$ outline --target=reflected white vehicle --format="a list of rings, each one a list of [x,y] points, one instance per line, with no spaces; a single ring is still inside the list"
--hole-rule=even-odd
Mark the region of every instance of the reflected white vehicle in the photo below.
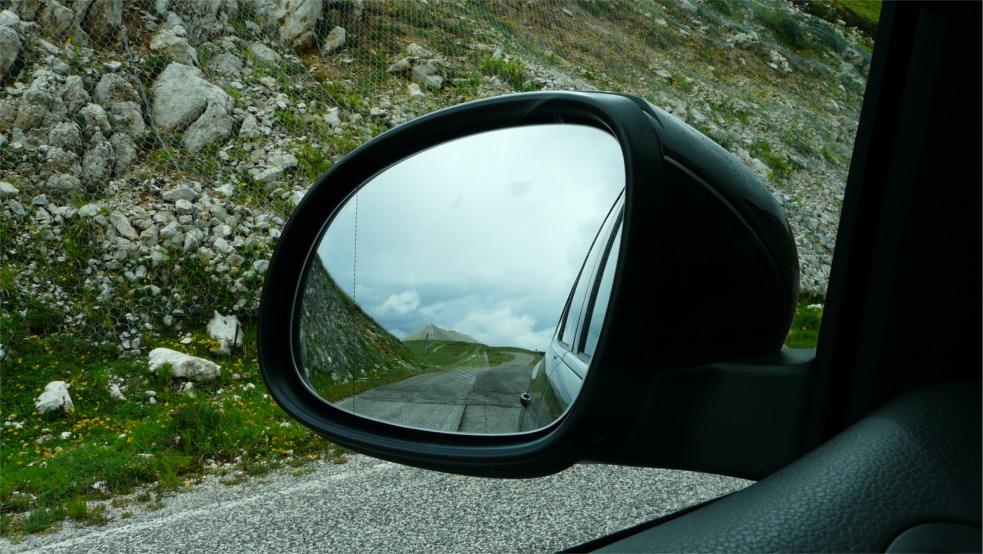
[[[519,431],[527,431],[543,428],[561,417],[577,397],[587,374],[599,337],[611,294],[620,246],[624,203],[623,193],[614,204],[597,234],[568,297],[557,327],[541,361],[533,368],[528,388],[519,398],[523,408],[519,423]]]

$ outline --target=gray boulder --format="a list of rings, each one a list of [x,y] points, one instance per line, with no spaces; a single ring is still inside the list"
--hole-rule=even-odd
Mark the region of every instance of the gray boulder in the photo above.
[[[183,145],[190,150],[197,151],[207,145],[226,138],[232,134],[233,122],[230,112],[235,102],[221,89],[202,78],[201,71],[196,68],[172,62],[159,76],[153,86],[154,97],[152,111],[155,122],[162,131],[169,133],[184,132]]]
[[[157,52],[168,56],[174,61],[181,64],[198,67],[199,61],[196,50],[190,45],[185,28],[181,26],[174,26],[173,28],[165,29],[154,36],[150,44],[151,51]]]
[[[123,175],[135,162],[138,155],[138,151],[136,146],[132,139],[126,133],[117,133],[112,136],[109,142],[112,147],[115,156],[114,165],[114,173],[117,175]]]
[[[146,130],[146,125],[143,118],[143,114],[139,103],[135,101],[125,101],[123,102],[118,102],[112,105],[110,111],[119,129],[123,130],[127,134],[134,137],[142,135]]]
[[[113,175],[114,161],[114,152],[111,144],[107,141],[102,141],[85,153],[82,162],[82,174],[83,182],[90,187],[100,187],[111,179]]]
[[[22,46],[20,37],[14,29],[6,26],[0,26],[0,79],[10,71],[20,54]]]
[[[41,415],[51,412],[62,412],[66,414],[71,413],[74,409],[73,401],[69,393],[68,388],[72,386],[63,381],[54,381],[47,384],[44,391],[36,399],[35,406],[37,413]]]
[[[44,70],[35,73],[35,79],[28,90],[22,95],[14,125],[22,130],[27,131],[40,127],[47,127],[61,121],[67,113],[66,107],[61,100],[59,79],[55,74],[48,71]]]
[[[150,352],[148,358],[148,366],[153,373],[157,374],[162,366],[170,366],[171,377],[196,381],[206,381],[213,380],[219,377],[221,373],[221,367],[210,361],[165,348],[157,348]]]
[[[128,219],[128,218],[119,212],[113,212],[109,217],[109,221],[117,232],[120,235],[130,240],[136,240],[140,237],[137,232]]]
[[[9,9],[19,16],[22,19],[33,21],[37,19],[42,4],[41,0],[11,0],[9,3]]]
[[[196,44],[211,37],[219,36],[233,32],[229,22],[236,17],[238,10],[238,0],[202,0],[175,2],[168,2],[164,0],[157,0],[156,10],[159,16],[167,16],[168,22],[166,28],[173,28],[172,22],[177,20],[191,32],[192,28],[194,33],[187,38]],[[248,4],[253,0],[243,0],[243,4]]]
[[[78,0],[73,4],[77,18],[81,23],[84,30],[97,44],[104,45],[110,42],[114,38],[122,23],[122,14],[123,0]]]
[[[69,114],[75,114],[84,106],[90,102],[90,96],[85,89],[83,79],[77,75],[73,75],[67,77],[61,91],[61,97]]]
[[[364,0],[325,0],[323,8],[325,11],[332,10],[337,10],[355,19],[359,19],[363,17],[364,13]]]
[[[209,70],[228,77],[235,77],[241,74],[244,64],[242,60],[237,56],[228,52],[222,52],[211,59],[208,65]]]
[[[93,98],[97,104],[108,108],[118,126],[132,136],[138,136],[144,133],[146,128],[140,107],[140,98],[135,88],[124,78],[118,74],[112,73],[106,73],[96,86],[93,92]]]
[[[347,38],[347,31],[342,27],[336,25],[329,33],[323,42],[320,46],[321,53],[326,55],[331,54],[341,49],[345,45]]]
[[[271,63],[279,62],[281,58],[279,54],[270,48],[263,44],[258,42],[251,42],[248,47],[249,52],[255,56],[259,60]]]
[[[50,147],[45,154],[46,159],[45,170],[54,173],[62,173],[77,176],[81,174],[81,167],[79,163],[79,158],[74,149],[70,150],[65,150],[58,147]]]
[[[50,176],[44,184],[45,193],[55,198],[64,199],[70,199],[81,191],[82,186],[79,178],[74,175],[62,173],[57,173]]]
[[[82,137],[80,127],[74,122],[62,122],[51,129],[48,135],[48,145],[70,152],[78,152],[82,147]]]
[[[242,325],[235,315],[224,316],[215,310],[212,320],[208,324],[207,328],[210,338],[219,342],[220,345],[215,353],[229,354],[233,347],[241,347],[243,342],[242,331]]]
[[[107,137],[112,134],[112,129],[105,111],[103,107],[99,104],[89,103],[79,111],[79,116],[84,124],[83,130],[83,136],[86,141],[90,141],[96,132],[98,132]]]
[[[297,49],[308,48],[314,44],[314,27],[321,16],[323,5],[323,0],[278,0],[274,13],[279,28],[278,33],[280,39]]]
[[[139,101],[139,96],[133,85],[120,75],[116,73],[106,73],[96,85],[93,91],[93,98],[95,102],[103,106],[111,106],[117,102],[124,101],[128,101],[135,102]]]
[[[430,60],[421,64],[417,64],[413,66],[411,77],[412,81],[424,87],[434,90],[438,90],[442,87],[443,79],[439,74],[440,70],[440,63],[435,60]]]
[[[46,35],[60,40],[72,39],[74,43],[80,46],[89,46],[89,36],[83,31],[74,11],[55,0],[49,0],[40,12],[39,21]]]

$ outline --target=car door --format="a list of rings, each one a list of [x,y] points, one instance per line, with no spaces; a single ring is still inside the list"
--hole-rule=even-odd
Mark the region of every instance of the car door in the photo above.
[[[620,241],[623,201],[619,199],[599,231],[578,275],[552,339],[545,353],[543,363],[533,370],[529,391],[523,400],[529,405],[520,425],[522,429],[538,428],[553,421],[560,416],[578,395],[588,370],[610,294]]]

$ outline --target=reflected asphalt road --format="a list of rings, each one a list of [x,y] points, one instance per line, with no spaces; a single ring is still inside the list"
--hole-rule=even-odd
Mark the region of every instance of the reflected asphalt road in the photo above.
[[[533,359],[531,355],[516,353],[514,359],[499,366],[440,371],[417,376],[400,382],[384,385],[338,402],[340,408],[373,418],[413,427],[444,431],[471,433],[509,433],[517,431],[521,408],[519,397],[527,388]]]

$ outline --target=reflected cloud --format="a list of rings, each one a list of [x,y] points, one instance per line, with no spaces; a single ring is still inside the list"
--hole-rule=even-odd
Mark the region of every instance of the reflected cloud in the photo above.
[[[394,312],[400,315],[405,315],[417,309],[420,303],[420,297],[415,291],[407,291],[402,293],[390,295],[383,303],[376,308],[376,313],[379,317],[383,317],[390,311]]]
[[[488,345],[501,345],[516,346],[532,350],[543,351],[551,338],[553,327],[536,329],[536,318],[529,314],[513,314],[512,309],[508,307],[489,312],[471,312],[462,319],[454,323],[454,329],[474,337]]]

